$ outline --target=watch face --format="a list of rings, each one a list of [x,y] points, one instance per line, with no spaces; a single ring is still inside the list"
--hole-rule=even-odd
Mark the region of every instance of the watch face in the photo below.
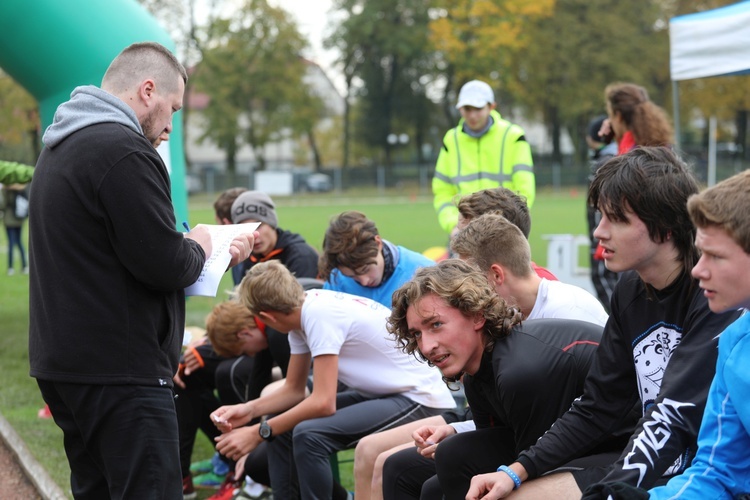
[[[259,431],[260,436],[264,439],[268,439],[272,434],[272,430],[270,426],[269,426],[267,422],[263,422],[260,426]]]

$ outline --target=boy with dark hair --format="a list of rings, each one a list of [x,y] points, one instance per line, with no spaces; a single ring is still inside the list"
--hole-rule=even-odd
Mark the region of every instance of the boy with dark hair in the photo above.
[[[225,225],[232,224],[231,208],[237,197],[249,189],[242,187],[233,187],[225,190],[218,196],[213,205],[217,224]]]
[[[586,492],[585,498],[650,498],[656,500],[672,498],[693,499],[719,499],[748,498],[750,494],[750,457],[747,452],[750,447],[750,379],[747,368],[750,354],[750,316],[745,311],[750,305],[750,220],[747,215],[750,210],[750,171],[744,171],[690,198],[687,203],[690,216],[697,229],[696,244],[702,255],[693,268],[692,275],[697,279],[712,311],[720,312],[742,308],[744,315],[729,326],[719,337],[716,374],[711,386],[698,437],[698,451],[691,465],[686,471],[670,480],[667,485],[655,488],[648,492],[627,488],[623,485],[595,485]]]
[[[617,280],[617,274],[607,269],[599,251],[599,242],[593,235],[600,218],[600,214],[596,206],[587,205],[587,220],[590,242],[590,268],[591,280],[599,299],[609,313],[609,302]],[[601,137],[599,133],[608,115],[602,115],[590,121],[585,139],[590,151],[590,162],[591,174],[588,180],[592,180],[599,167],[618,153],[617,143],[613,139],[613,133]]]
[[[488,213],[499,213],[519,228],[527,240],[531,230],[531,219],[527,203],[522,197],[507,188],[497,187],[478,191],[462,197],[457,204],[459,215],[459,221],[456,229],[462,229],[473,219]]]
[[[501,499],[520,487],[519,496],[578,498],[590,483],[622,481],[647,488],[685,470],[695,451],[697,433],[711,379],[718,333],[738,317],[736,313],[713,314],[690,271],[699,258],[694,242],[695,232],[686,208],[687,199],[698,191],[698,185],[684,163],[668,148],[644,146],[609,161],[596,172],[589,193],[589,202],[599,208],[603,216],[595,232],[603,247],[603,256],[609,270],[623,273],[612,297],[612,312],[586,382],[583,396],[532,446],[521,454],[508,468],[473,478],[466,499]],[[616,453],[589,457],[592,449],[630,427],[630,442]],[[633,430],[629,417],[634,405],[639,405],[642,417]],[[568,463],[566,470],[536,478]],[[586,457],[587,465],[574,467],[575,460]]]
[[[458,222],[452,236],[465,227],[473,219],[487,213],[495,213],[501,215],[518,227],[528,240],[531,229],[531,219],[528,205],[522,197],[505,187],[496,187],[475,192],[461,198],[457,205],[459,216]],[[531,264],[535,272],[541,277],[550,280],[558,280],[548,269],[539,266],[532,260]]]
[[[222,192],[218,197],[213,204],[216,222],[220,225],[227,225],[232,224],[231,215],[231,207],[233,203],[239,195],[249,190],[243,187],[233,187]],[[243,266],[236,266],[231,269],[234,286],[238,285],[244,275],[244,271]]]
[[[380,236],[375,223],[367,218],[363,213],[355,211],[346,211],[333,218],[326,231],[323,243],[323,252],[319,261],[319,277],[325,281],[324,288],[339,291],[370,298],[390,308],[392,293],[410,279],[418,268],[434,265],[433,261],[418,253],[401,246],[394,245]]]

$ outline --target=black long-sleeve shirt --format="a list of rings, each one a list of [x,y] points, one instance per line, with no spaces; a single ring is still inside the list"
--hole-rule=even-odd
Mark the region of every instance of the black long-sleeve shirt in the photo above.
[[[713,314],[710,310],[700,288],[687,271],[665,289],[648,294],[645,285],[632,270],[621,277],[612,298],[612,312],[585,384],[583,395],[534,446],[521,453],[518,459],[532,478],[589,453],[599,444],[627,426],[627,419],[634,405],[640,404],[642,415],[622,455],[604,482],[621,481],[649,488],[660,476],[681,473],[689,463],[695,451],[697,435],[715,367],[718,335],[738,317],[738,313]]]
[[[563,319],[539,319],[526,321],[512,330],[509,336],[497,340],[492,351],[484,354],[479,370],[472,376],[467,374],[464,378],[465,391],[477,429],[492,427],[506,427],[512,430],[516,444],[516,453],[533,444],[571,405],[574,400],[582,394],[584,381],[602,334],[602,327],[593,323]]]

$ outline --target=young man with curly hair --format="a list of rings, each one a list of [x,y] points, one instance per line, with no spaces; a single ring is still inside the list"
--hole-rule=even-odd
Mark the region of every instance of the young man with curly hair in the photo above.
[[[466,471],[482,470],[512,456],[534,443],[582,392],[585,378],[601,337],[602,327],[594,323],[567,319],[540,319],[521,322],[523,314],[496,293],[483,272],[467,262],[451,259],[418,271],[414,278],[395,293],[389,327],[403,350],[438,368],[447,382],[463,380],[468,403],[472,410],[476,430],[456,434],[452,426],[422,427],[414,433],[415,444],[423,457],[434,457],[439,471],[441,462],[445,457],[459,463],[455,466]],[[385,466],[384,499],[414,498],[402,491],[400,482],[411,473],[411,467],[391,467],[390,462],[403,451],[387,460]],[[445,480],[440,476],[440,488],[445,498],[459,498],[465,494],[465,486],[453,480]],[[420,498],[437,498],[435,494],[427,495],[423,488]]]

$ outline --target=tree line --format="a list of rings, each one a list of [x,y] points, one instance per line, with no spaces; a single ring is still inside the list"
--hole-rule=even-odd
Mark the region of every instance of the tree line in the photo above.
[[[562,159],[561,136],[567,129],[580,159],[585,158],[584,129],[591,118],[605,112],[603,88],[613,81],[631,81],[647,87],[653,100],[671,111],[668,21],[673,16],[728,5],[731,0],[656,0],[635,3],[612,0],[333,0],[332,21],[324,46],[337,52],[336,68],[345,86],[343,117],[333,117],[305,78],[307,62],[302,56],[308,45],[291,14],[265,0],[245,0],[239,4],[220,0],[203,0],[203,9],[208,15],[196,20],[197,0],[138,0],[164,24],[176,40],[182,57],[192,72],[189,90],[207,94],[211,100],[201,116],[202,140],[212,140],[224,153],[228,169],[233,172],[237,151],[245,144],[253,149],[260,169],[264,168],[264,145],[275,140],[287,129],[308,147],[316,167],[359,165],[364,157],[388,167],[394,163],[395,149],[404,146],[388,139],[406,135],[412,158],[419,164],[428,160],[426,152],[441,145],[442,134],[459,119],[454,106],[459,86],[472,79],[486,80],[495,89],[500,113],[511,117],[519,112],[544,124],[550,133],[553,162]],[[746,142],[750,89],[745,76],[698,79],[680,84],[682,117],[717,115],[723,123],[734,124],[723,133],[748,156]],[[16,100],[0,100],[0,141],[8,142],[8,129],[31,130],[35,113],[7,110]],[[336,120],[333,132],[318,126],[325,119]],[[192,119],[187,108],[185,120]]]

